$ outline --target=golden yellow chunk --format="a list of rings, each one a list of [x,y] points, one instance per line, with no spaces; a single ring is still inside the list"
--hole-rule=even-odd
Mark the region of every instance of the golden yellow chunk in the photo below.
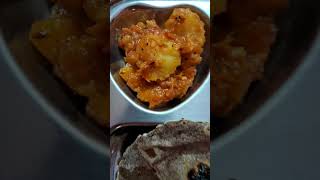
[[[165,37],[160,35],[147,35],[142,37],[137,46],[135,51],[139,57],[136,64],[140,69],[143,74],[143,77],[148,81],[163,80],[168,77],[175,72],[176,68],[180,65],[181,61],[180,53],[179,53],[178,48],[174,43]],[[133,52],[130,53],[133,54]]]
[[[81,29],[78,24],[74,22],[71,18],[51,18],[35,22],[32,26],[31,31],[29,34],[29,38],[33,44],[41,53],[44,56],[52,63],[56,62],[59,54],[59,50],[62,43],[67,39],[72,36],[76,36],[81,34]]]
[[[168,19],[165,24],[165,28],[169,30],[171,32],[181,37],[181,43],[182,53],[186,53],[190,52],[197,51],[197,52],[202,51],[202,48],[205,42],[205,35],[204,24],[196,13],[193,13],[190,9],[186,8],[176,8]]]
[[[163,41],[164,44],[160,46],[160,48],[158,52],[156,52],[155,63],[155,67],[145,75],[145,79],[149,81],[163,80],[167,78],[172,74],[174,73],[176,69],[181,63],[181,59],[179,51],[175,48],[174,49],[174,44],[171,42],[167,42]]]

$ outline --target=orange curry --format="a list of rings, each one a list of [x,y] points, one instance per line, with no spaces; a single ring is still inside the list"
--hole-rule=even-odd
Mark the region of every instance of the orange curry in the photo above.
[[[125,58],[126,65],[120,71],[120,75],[131,89],[137,93],[137,96],[141,101],[149,103],[149,108],[155,108],[161,106],[174,99],[179,99],[183,97],[193,82],[196,72],[196,67],[201,61],[201,55],[205,41],[205,35],[204,24],[198,15],[187,8],[175,8],[168,20],[164,23],[164,27],[160,29],[155,20],[151,20],[144,22],[140,22],[127,28],[123,28],[118,39],[119,47],[125,50]]]

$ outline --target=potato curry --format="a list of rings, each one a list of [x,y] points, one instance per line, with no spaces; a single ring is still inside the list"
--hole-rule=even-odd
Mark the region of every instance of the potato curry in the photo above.
[[[52,66],[55,74],[67,84],[76,94],[87,98],[88,100],[86,107],[87,114],[98,123],[106,128],[109,124],[108,103],[108,91],[107,72],[108,68],[107,57],[108,29],[106,17],[108,12],[107,0],[55,0],[52,9],[52,13],[47,19],[38,21],[33,24],[29,36],[29,38],[34,46],[49,62]]]
[[[164,24],[162,29],[154,20],[149,20],[145,22],[140,22],[127,28],[123,28],[120,33],[118,41],[119,47],[125,51],[125,59],[126,65],[120,71],[120,75],[131,89],[137,93],[137,97],[142,101],[148,103],[150,108],[155,108],[163,105],[174,99],[179,99],[183,97],[192,84],[197,71],[196,67],[201,61],[201,55],[205,41],[205,35],[204,24],[198,15],[187,8],[175,8],[169,18]]]
[[[251,84],[256,81],[262,79],[265,64],[268,58],[271,47],[275,40],[277,33],[277,29],[275,23],[275,16],[283,9],[287,7],[288,1],[286,0],[244,0],[240,1],[236,0],[218,0],[216,12],[213,22],[213,41],[212,45],[213,51],[213,61],[211,71],[212,75],[211,94],[211,99],[213,103],[212,107],[214,116],[219,117],[223,117],[227,116],[242,102],[246,95]]]

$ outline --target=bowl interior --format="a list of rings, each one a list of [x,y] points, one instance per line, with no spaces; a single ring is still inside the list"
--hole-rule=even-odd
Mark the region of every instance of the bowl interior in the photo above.
[[[213,119],[212,122],[216,130],[216,133],[213,139],[217,138],[234,128],[239,126],[243,122],[256,113],[259,113],[258,109],[263,108],[266,101],[277,97],[273,95],[282,87],[286,85],[285,82],[293,76],[295,75],[295,71],[304,61],[310,49],[313,45],[315,37],[316,37],[319,25],[320,15],[315,7],[319,7],[319,2],[312,1],[292,0],[287,10],[277,17],[277,25],[279,30],[276,41],[273,46],[267,62],[265,66],[265,70],[263,79],[252,84],[247,95],[242,104],[237,107],[227,118],[220,119],[214,118],[214,114],[212,114]]]
[[[104,147],[104,152],[109,143],[105,137],[109,137],[108,130],[102,128],[93,123],[85,114],[84,106],[86,102],[84,98],[74,95],[65,84],[55,77],[50,66],[47,62],[32,46],[28,39],[28,33],[34,21],[46,18],[50,13],[50,5],[49,1],[43,0],[23,0],[21,1],[15,0],[9,1],[1,1],[0,5],[0,38],[4,38],[4,44],[1,44],[3,52],[0,54],[9,54],[14,58],[6,58],[2,60],[9,62],[13,68],[13,73],[18,74],[22,72],[23,78],[21,78],[17,75],[17,80],[24,81],[25,88],[30,94],[39,94],[41,95],[34,98],[39,102],[44,100],[49,106],[43,107],[46,112],[63,126],[70,127],[83,137],[87,138],[88,142],[92,142],[95,147]]]
[[[119,75],[119,71],[125,64],[123,58],[124,57],[123,52],[118,46],[117,39],[116,40],[117,35],[121,29],[137,23],[142,21],[143,22],[151,19],[155,19],[159,26],[163,25],[168,18],[172,12],[174,8],[181,7],[186,8],[190,8],[192,11],[197,13],[205,24],[206,37],[206,41],[202,55],[203,58],[201,64],[198,65],[197,70],[197,74],[194,81],[193,85],[189,89],[186,95],[180,100],[174,100],[162,107],[157,108],[151,110],[154,112],[165,112],[170,110],[181,105],[189,99],[199,89],[209,76],[210,72],[209,63],[210,51],[210,19],[208,15],[197,7],[190,5],[181,5],[163,8],[148,6],[144,6],[137,4],[135,5],[131,5],[124,9],[111,21],[110,38],[111,57],[110,60],[110,77],[114,83],[118,88],[127,99],[137,107],[144,110],[149,110],[148,105],[144,103],[137,99],[136,95],[126,84]]]

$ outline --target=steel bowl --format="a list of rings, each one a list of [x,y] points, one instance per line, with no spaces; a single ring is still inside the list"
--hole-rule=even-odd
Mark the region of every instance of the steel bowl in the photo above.
[[[33,22],[37,20],[46,18],[50,13],[50,5],[49,1],[43,0],[13,0],[9,1],[5,0],[0,2],[0,59],[6,62],[16,78],[15,80],[20,82],[22,87],[31,95],[40,108],[42,108],[52,119],[55,122],[81,142],[86,146],[91,146],[96,152],[105,156],[109,154],[108,130],[96,126],[85,114],[84,110],[81,110],[80,105],[82,101],[80,97],[74,97],[68,88],[58,79],[54,76],[43,57],[34,49],[28,39],[28,33]]]
[[[157,1],[132,0],[128,1],[118,1],[110,6],[110,20],[111,24],[110,35],[111,56],[110,61],[110,77],[111,83],[122,96],[137,109],[148,114],[163,115],[169,114],[175,112],[193,99],[197,97],[197,95],[207,82],[207,84],[209,83],[210,71],[209,67],[210,51],[210,1],[206,0],[192,1]],[[206,35],[206,41],[202,55],[203,59],[201,63],[197,67],[198,72],[195,78],[194,83],[182,100],[173,101],[160,108],[152,109],[148,108],[147,104],[143,103],[137,98],[135,93],[129,88],[119,75],[119,70],[125,65],[121,51],[118,47],[116,38],[119,30],[124,27],[127,27],[133,24],[150,19],[155,19],[160,24],[164,23],[175,7],[190,8],[192,11],[197,12],[205,24]],[[133,9],[135,10],[133,14]]]

